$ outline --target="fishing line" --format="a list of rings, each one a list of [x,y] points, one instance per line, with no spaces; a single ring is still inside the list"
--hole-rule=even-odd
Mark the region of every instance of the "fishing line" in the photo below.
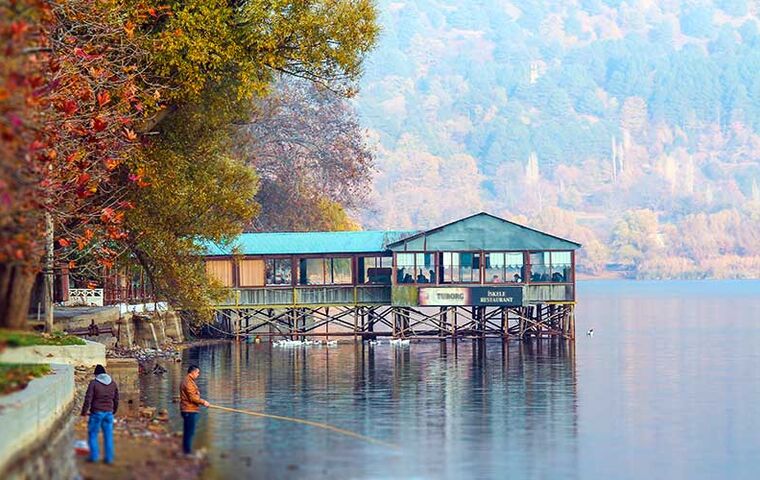
[[[331,425],[313,421],[296,418],[250,411],[242,410],[210,404],[207,408],[215,409],[248,415],[256,417],[267,418],[293,422],[320,428],[362,440],[366,442],[375,444],[399,451],[402,449],[399,446],[369,437],[347,430],[342,429]]]

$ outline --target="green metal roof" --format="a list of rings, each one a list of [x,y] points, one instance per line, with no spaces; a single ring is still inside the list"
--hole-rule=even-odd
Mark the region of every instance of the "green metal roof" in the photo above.
[[[249,255],[323,254],[334,253],[380,253],[388,250],[387,245],[402,238],[414,235],[418,231],[342,231],[340,232],[287,232],[265,233],[244,233],[229,244],[205,243],[205,254],[209,256],[221,256],[230,255],[234,252],[238,254]]]
[[[537,251],[556,250],[575,250],[581,248],[580,244],[506,220],[484,212],[475,214],[439,227],[408,236],[389,245],[390,249],[396,251],[475,251],[479,250],[490,251],[508,250],[518,251],[533,250]]]

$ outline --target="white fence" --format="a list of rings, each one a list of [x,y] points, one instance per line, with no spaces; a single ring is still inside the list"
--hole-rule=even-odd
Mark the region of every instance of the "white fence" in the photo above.
[[[104,306],[104,289],[85,289],[73,288],[69,290],[69,300],[64,304],[67,306]]]

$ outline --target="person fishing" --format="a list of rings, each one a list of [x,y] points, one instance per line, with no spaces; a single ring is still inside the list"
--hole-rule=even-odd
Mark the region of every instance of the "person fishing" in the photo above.
[[[183,420],[183,453],[186,455],[192,455],[192,444],[200,406],[209,407],[209,402],[201,398],[199,390],[195,381],[200,375],[200,368],[196,365],[190,365],[186,376],[180,385],[180,409]]]
[[[200,375],[200,368],[196,365],[190,365],[186,376],[180,386],[180,408],[183,421],[183,451],[185,455],[192,455],[192,443],[198,414],[201,406],[216,410],[242,414],[262,418],[293,422],[327,430],[390,448],[394,450],[401,450],[398,446],[326,424],[303,419],[237,409],[212,404],[201,398],[200,393],[195,381]]]
[[[88,441],[90,452],[88,461],[97,463],[99,455],[99,443],[98,434],[101,429],[103,433],[104,455],[104,462],[111,465],[114,461],[114,451],[113,434],[114,416],[118,410],[119,398],[118,386],[106,372],[105,368],[101,365],[96,365],[94,372],[95,378],[89,383],[81,412],[82,417],[89,414],[88,427]]]

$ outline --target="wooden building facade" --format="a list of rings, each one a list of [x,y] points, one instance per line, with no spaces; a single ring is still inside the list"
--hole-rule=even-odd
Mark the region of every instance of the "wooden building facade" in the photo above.
[[[572,338],[574,330],[575,278],[575,253],[579,244],[484,213],[479,213],[427,231],[382,231],[243,234],[230,246],[207,245],[206,271],[230,291],[227,299],[217,306],[219,320],[229,332],[267,336],[350,335],[357,337],[388,335],[396,337],[423,336],[447,337],[452,336],[560,336]],[[330,324],[338,324],[339,329],[329,333]]]

